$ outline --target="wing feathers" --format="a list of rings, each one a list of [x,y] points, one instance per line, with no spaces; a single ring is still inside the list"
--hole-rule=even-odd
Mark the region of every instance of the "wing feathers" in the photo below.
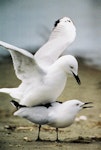
[[[16,51],[23,54],[24,55],[28,57],[33,58],[33,55],[27,51],[25,50],[12,45],[2,41],[0,41],[0,46],[4,47],[5,48],[9,50],[7,51],[11,50],[12,51]]]
[[[25,81],[35,77],[36,73],[38,76],[38,74],[43,73],[43,71],[36,63],[34,59],[34,56],[30,53],[27,51],[23,49],[21,49],[19,48],[4,42],[0,41],[0,46],[5,47],[10,53],[12,57],[14,67],[16,75],[20,80]]]

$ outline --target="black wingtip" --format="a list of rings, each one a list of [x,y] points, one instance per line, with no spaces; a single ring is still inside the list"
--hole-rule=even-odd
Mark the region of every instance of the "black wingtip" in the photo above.
[[[18,109],[20,107],[19,103],[13,100],[11,100],[10,103],[15,107]]]
[[[54,27],[56,27],[60,21],[60,19],[57,19],[59,20],[55,21]]]
[[[20,105],[17,101],[13,100],[11,100],[10,103],[15,107],[18,109],[22,107],[27,107],[24,105]]]

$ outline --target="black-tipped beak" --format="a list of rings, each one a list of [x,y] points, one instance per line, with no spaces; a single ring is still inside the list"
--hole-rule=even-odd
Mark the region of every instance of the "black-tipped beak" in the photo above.
[[[81,83],[80,79],[78,75],[76,75],[72,72],[74,77],[75,77],[76,80],[79,85],[81,84]]]
[[[92,108],[94,106],[87,106],[85,105],[92,104],[92,102],[88,102],[84,103],[81,107],[84,109],[87,108]]]

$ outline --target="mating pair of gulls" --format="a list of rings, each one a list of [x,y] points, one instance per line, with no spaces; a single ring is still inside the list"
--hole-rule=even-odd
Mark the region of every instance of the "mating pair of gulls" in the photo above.
[[[14,100],[12,101],[13,105],[17,108],[17,110],[14,114],[15,116],[19,116],[27,119],[34,123],[39,124],[39,130],[37,140],[40,140],[40,131],[41,125],[45,125],[46,124],[50,126],[55,127],[57,135],[56,139],[58,142],[58,128],[62,128],[70,126],[73,122],[76,116],[76,115],[81,109],[90,107],[92,106],[85,106],[85,105],[90,103],[91,102],[85,103],[78,100],[72,100],[66,101],[63,103],[56,101],[64,89],[65,85],[66,85],[67,77],[69,74],[73,76],[80,85],[80,80],[78,74],[78,63],[75,57],[71,55],[68,55],[62,56],[63,51],[73,42],[76,36],[76,29],[73,23],[70,18],[66,17],[63,17],[55,22],[54,27],[48,41],[37,51],[35,55],[32,55],[31,53],[27,51],[1,41],[0,42],[0,46],[2,46],[6,48],[10,53],[12,57],[14,68],[17,78],[21,80],[22,81],[20,85],[16,88],[4,88],[0,89],[0,92],[6,93],[10,95]]]

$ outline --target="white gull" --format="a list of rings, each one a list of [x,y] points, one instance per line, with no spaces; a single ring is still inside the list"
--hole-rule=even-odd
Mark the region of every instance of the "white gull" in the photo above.
[[[48,125],[56,128],[57,135],[56,140],[56,141],[60,140],[58,138],[58,128],[64,128],[70,126],[74,121],[77,114],[81,109],[93,107],[91,106],[87,106],[87,104],[93,103],[91,102],[87,102],[85,103],[75,99],[73,100],[66,101],[62,103],[58,102],[54,102],[49,104],[37,106],[32,107],[28,107],[20,105],[16,102],[15,101],[11,101],[14,106],[18,109],[14,114],[15,116],[19,116],[28,120],[34,123],[39,125],[39,129],[38,136],[37,140],[41,140],[40,137],[40,131],[41,125]]]
[[[68,74],[70,74],[74,76],[79,84],[80,84],[80,80],[78,76],[78,63],[74,56],[70,56],[72,55],[61,56],[65,48],[66,48],[74,41],[76,34],[75,26],[71,20],[71,19],[65,17],[61,19],[56,21],[55,24],[54,28],[47,43],[40,48],[34,56],[29,52],[25,50],[6,43],[2,41],[0,41],[0,46],[2,46],[6,48],[10,53],[12,57],[14,67],[17,78],[21,80],[22,81],[20,85],[16,88],[4,88],[0,89],[0,92],[6,93],[8,94],[22,105],[30,106],[42,104],[55,101],[60,95],[64,89],[66,82]]]

